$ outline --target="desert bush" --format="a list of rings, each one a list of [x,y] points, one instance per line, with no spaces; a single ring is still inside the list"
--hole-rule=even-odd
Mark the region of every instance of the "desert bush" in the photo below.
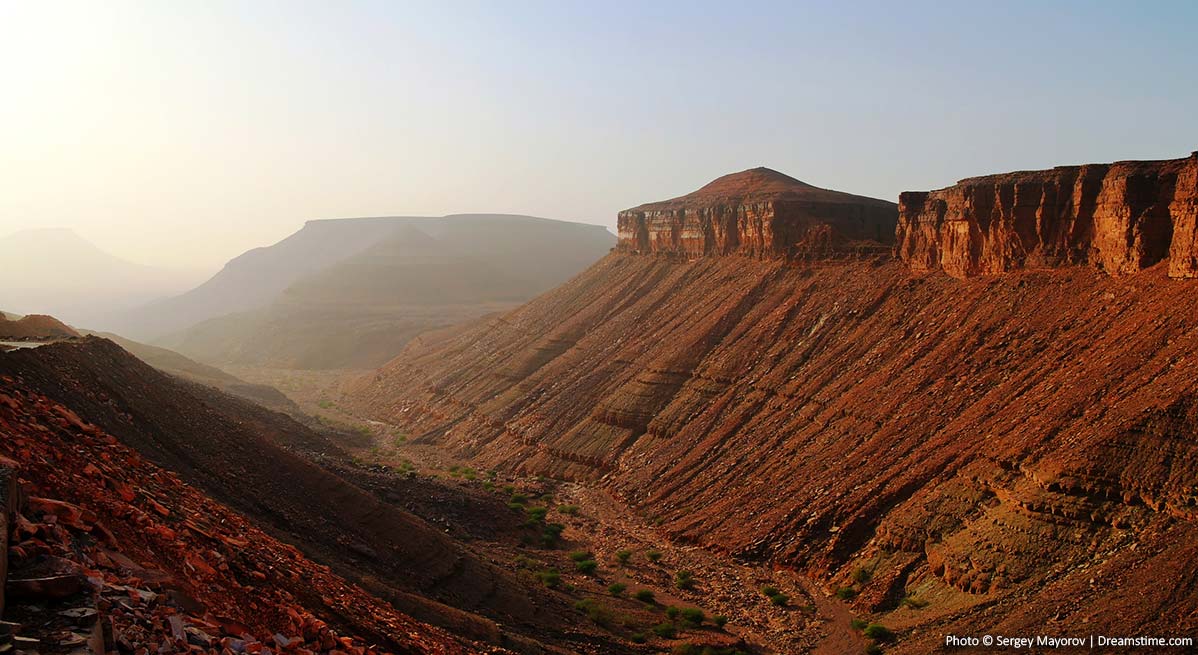
[[[771,602],[775,605],[785,607],[789,602],[789,598],[786,594],[779,592],[769,597]]]
[[[929,605],[929,601],[915,598],[909,595],[905,597],[901,600],[901,604],[912,609],[921,609]]]
[[[525,494],[517,493],[513,493],[508,501],[511,503],[517,503],[523,505],[527,503],[528,499]]]
[[[561,505],[557,507],[557,511],[563,514],[574,516],[578,514],[580,509],[578,505],[569,504],[571,505]]]
[[[621,566],[626,565],[629,561],[632,555],[632,550],[618,550],[615,554],[615,558]]]
[[[630,640],[634,643],[639,644],[644,644],[647,640],[647,636],[643,633],[638,632],[631,635]]]
[[[680,614],[681,610],[675,606],[671,605],[666,607],[665,613],[668,619],[674,620],[678,618]]]
[[[577,570],[586,575],[591,575],[597,570],[598,566],[597,562],[592,559],[587,559],[589,560],[576,561],[575,564]]]
[[[864,567],[856,567],[852,574],[852,579],[859,584],[863,584],[869,581],[872,577],[872,572]]]
[[[548,509],[544,507],[526,507],[526,512],[530,520],[536,522],[540,522],[544,520],[547,514]]]
[[[835,594],[839,599],[848,601],[856,598],[858,592],[851,587],[841,587],[836,590]]]
[[[655,601],[655,595],[653,591],[649,589],[640,589],[634,593],[634,598],[639,601],[649,604],[653,604]]]
[[[652,627],[652,631],[659,637],[667,639],[672,639],[676,637],[677,633],[677,629],[675,625],[671,623],[665,622]]]
[[[765,597],[771,597],[781,592],[775,587],[771,586],[765,586],[761,588],[761,592]]]
[[[866,646],[864,651],[866,655],[882,655],[884,651],[880,645],[876,643],[870,643]]]
[[[593,559],[593,554],[589,551],[580,550],[578,551],[572,551],[569,555],[570,559],[576,562]]]
[[[691,625],[697,627],[702,625],[707,619],[706,615],[700,608],[689,607],[691,608],[684,608],[681,613],[682,619]]]
[[[547,587],[557,587],[560,583],[561,579],[560,574],[556,569],[548,569],[538,573],[537,576],[541,583]]]
[[[662,552],[655,550],[648,550],[645,554],[647,558],[650,562],[657,563],[662,557]]]
[[[717,628],[722,629],[724,628],[728,621],[728,617],[721,615],[716,615],[711,618],[713,622]]]
[[[627,588],[626,584],[617,582],[610,585],[607,588],[610,593],[615,596],[621,596]]]
[[[851,627],[855,630],[862,630],[868,626],[868,621],[863,620],[858,618],[853,618],[850,623]]]
[[[685,590],[690,590],[694,588],[695,583],[692,572],[688,570],[678,570],[674,577],[674,583],[677,588]]]
[[[895,636],[891,630],[880,624],[870,624],[864,629],[863,633],[866,637],[879,642],[892,642]]]
[[[521,503],[515,502],[509,502],[507,505],[509,509],[518,512],[525,512],[525,505]]]

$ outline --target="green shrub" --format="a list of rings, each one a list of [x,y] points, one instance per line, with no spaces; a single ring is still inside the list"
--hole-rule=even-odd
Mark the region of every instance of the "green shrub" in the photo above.
[[[662,557],[662,553],[656,550],[649,550],[645,553],[648,561],[655,563],[659,561]]]
[[[841,587],[836,590],[835,594],[839,599],[848,601],[856,598],[858,592],[854,589],[850,587]]]
[[[589,619],[593,622],[600,625],[608,625],[611,621],[611,613],[592,599],[584,599],[575,603],[574,607],[586,614]]]
[[[647,636],[643,633],[638,632],[631,635],[630,638],[632,642],[638,644],[644,644],[647,640]]]
[[[852,579],[859,584],[863,584],[869,581],[872,577],[872,572],[864,567],[856,567],[852,574]]]
[[[627,588],[626,584],[617,582],[610,585],[607,588],[610,593],[615,596],[621,596]]]
[[[868,626],[868,621],[857,618],[853,618],[850,623],[851,627],[855,630],[862,630]]]
[[[901,604],[912,609],[921,609],[929,605],[929,601],[915,598],[911,596],[906,596],[901,600]]]
[[[690,607],[692,608],[684,608],[681,613],[683,620],[695,627],[701,626],[705,622],[707,618],[704,612],[698,608]]]
[[[668,619],[674,620],[678,618],[680,614],[681,610],[675,606],[671,605],[666,607],[665,613]]]
[[[786,594],[779,592],[769,597],[771,602],[775,605],[780,606],[786,606],[789,602],[789,598]]]
[[[557,587],[560,583],[561,579],[560,574],[556,569],[548,569],[537,574],[538,579],[547,587]]]
[[[884,651],[880,645],[876,643],[869,643],[865,648],[865,655],[882,655]]]
[[[869,624],[863,631],[864,636],[879,642],[889,642],[894,640],[895,636],[891,630],[880,624]]]
[[[528,499],[525,494],[517,493],[513,493],[508,501],[511,503],[515,503],[523,505],[527,503]]]
[[[493,483],[489,480],[485,480],[482,484],[483,489],[487,491],[493,491],[494,487]]]
[[[721,615],[716,615],[711,618],[716,627],[722,629],[724,628],[728,621],[728,617]]]
[[[652,628],[652,631],[659,637],[667,639],[671,639],[675,638],[677,634],[677,627],[671,623],[666,622],[657,625]]]
[[[525,505],[521,503],[515,502],[510,502],[506,505],[512,510],[518,512],[525,512]]]
[[[634,593],[634,598],[639,601],[649,604],[653,604],[655,601],[655,595],[653,591],[649,589],[640,589]]]
[[[780,592],[776,587],[770,586],[765,586],[761,588],[761,593],[767,597],[771,597],[780,593]]]
[[[509,484],[510,485],[505,485],[501,487],[502,491],[506,494],[510,495],[515,493],[515,487]]]
[[[615,554],[615,558],[621,566],[626,565],[629,561],[632,555],[632,550],[618,550]]]
[[[581,551],[572,551],[569,555],[570,559],[576,562],[593,559],[592,553],[588,551]]]
[[[586,575],[591,575],[597,570],[598,566],[597,561],[588,559],[588,560],[577,561],[575,564],[577,570]]]
[[[563,514],[574,516],[579,513],[579,506],[571,504],[572,505],[561,505],[557,507],[557,511]]]
[[[526,512],[530,520],[536,522],[540,522],[544,520],[548,511],[546,507],[526,507]]]
[[[678,570],[674,577],[674,583],[677,588],[685,590],[690,590],[694,588],[695,582],[693,577],[693,573],[687,570]]]

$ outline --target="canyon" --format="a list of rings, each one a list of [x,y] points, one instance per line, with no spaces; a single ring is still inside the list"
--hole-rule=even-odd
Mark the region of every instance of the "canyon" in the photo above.
[[[656,524],[673,539],[724,553],[735,560],[768,562],[802,572],[903,636],[895,652],[928,652],[946,632],[1085,630],[1114,633],[1193,631],[1198,451],[1189,437],[1198,429],[1198,313],[1191,276],[1195,157],[974,178],[942,191],[903,194],[898,207],[818,189],[760,168],[720,179],[690,196],[620,212],[620,246],[586,272],[510,313],[416,337],[394,361],[351,386],[350,401],[363,416],[403,427],[417,442],[447,450],[476,464],[598,485]]]

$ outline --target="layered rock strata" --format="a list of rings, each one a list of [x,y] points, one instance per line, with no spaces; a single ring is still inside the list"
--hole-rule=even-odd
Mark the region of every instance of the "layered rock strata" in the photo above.
[[[719,178],[691,194],[670,200],[643,205],[618,213],[619,250],[635,253],[660,253],[686,257],[738,254],[758,257],[821,258],[882,250],[893,242],[897,213],[893,203],[815,187],[767,168],[755,168]]]
[[[914,271],[942,270],[957,278],[994,274],[1020,268],[1042,268],[1087,263],[1114,275],[1131,274],[1166,261],[1171,278],[1198,278],[1198,152],[1185,159],[1060,167],[1043,171],[1020,172],[965,179],[949,188],[928,192],[906,192],[900,196],[896,254]]]

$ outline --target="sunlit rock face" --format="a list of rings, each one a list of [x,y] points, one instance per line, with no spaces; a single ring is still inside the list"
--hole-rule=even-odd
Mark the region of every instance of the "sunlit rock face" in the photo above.
[[[815,187],[767,168],[756,168],[719,178],[693,193],[674,199],[646,204],[621,212],[618,217],[619,247],[623,252],[665,254],[687,257],[719,255],[744,255],[758,257],[818,258],[884,250],[893,242],[898,210],[893,203]]]
[[[1170,278],[1194,278],[1198,273],[1198,152],[1185,159],[1086,165],[970,178],[948,188],[929,192],[908,192],[900,195],[897,254],[914,271],[942,270],[955,277],[989,275],[1020,268],[1045,268],[1088,263],[1115,276],[1132,273],[1166,262]]]

